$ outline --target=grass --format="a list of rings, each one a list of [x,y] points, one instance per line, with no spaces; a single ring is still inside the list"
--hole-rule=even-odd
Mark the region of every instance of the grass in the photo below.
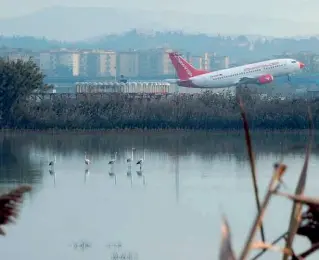
[[[232,96],[222,96],[208,92],[196,96],[188,95],[182,96],[176,95],[166,100],[150,100],[146,99],[134,100],[129,99],[127,94],[111,94],[99,96],[87,94],[85,98],[74,99],[61,96],[56,96],[50,100],[45,99],[40,101],[30,100],[17,104],[12,111],[11,117],[5,120],[0,121],[0,128],[9,127],[19,129],[47,130],[58,129],[70,131],[84,129],[89,131],[94,130],[146,130],[155,129],[160,131],[167,129],[217,130],[221,131],[228,130],[242,130],[242,122],[236,99]],[[284,100],[278,99],[266,100],[254,95],[245,95],[245,108],[247,116],[251,119],[250,130],[266,130],[273,131],[302,130],[307,129],[307,107],[311,106],[314,113],[314,122],[319,128],[319,120],[316,120],[319,100],[312,99]]]

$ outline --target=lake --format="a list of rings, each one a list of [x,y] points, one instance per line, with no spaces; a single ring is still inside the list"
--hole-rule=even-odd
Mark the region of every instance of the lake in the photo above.
[[[243,133],[177,131],[155,132],[115,132],[86,134],[82,133],[0,133],[0,193],[4,192],[20,183],[31,183],[35,189],[26,197],[17,224],[5,227],[7,237],[0,237],[0,251],[3,259],[18,260],[68,260],[83,259],[98,260],[112,259],[169,260],[218,259],[218,250],[220,242],[220,227],[222,214],[226,214],[231,228],[234,250],[239,254],[256,213],[252,182]],[[288,168],[285,178],[286,185],[285,192],[293,192],[302,167],[307,137],[307,133],[255,133],[252,138],[256,155],[260,196],[263,197],[272,173],[273,164],[283,156]],[[274,198],[265,217],[265,230],[266,238],[269,242],[287,230],[289,214],[293,203],[283,198]],[[315,146],[310,161],[306,195],[319,196],[318,153],[319,149]],[[309,245],[305,238],[297,238],[295,248],[297,252],[307,249]],[[136,148],[130,177],[126,160],[131,154],[132,147]],[[278,253],[267,253],[262,259],[280,259]],[[136,161],[144,157],[144,161],[141,173]],[[108,163],[117,151],[116,161],[112,167]],[[56,157],[54,169],[49,168],[48,163]],[[85,152],[91,161],[89,166],[85,165]],[[255,238],[260,240],[259,232]],[[116,176],[109,176],[110,171]]]

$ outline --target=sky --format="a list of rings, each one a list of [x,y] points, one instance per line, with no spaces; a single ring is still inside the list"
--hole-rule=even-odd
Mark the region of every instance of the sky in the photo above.
[[[143,8],[148,9],[171,10],[176,10],[181,9],[186,12],[195,13],[209,13],[214,14],[219,13],[238,14],[263,15],[268,18],[279,18],[288,19],[296,21],[310,21],[317,22],[319,19],[317,12],[319,8],[319,0],[241,0],[237,1],[231,0],[196,0],[191,1],[187,0],[133,0],[135,1],[120,0],[116,1],[112,0],[1,0],[0,18],[3,18],[19,16],[34,12],[40,9],[57,5],[64,6],[89,6],[118,7],[134,8],[139,9]]]
[[[246,34],[270,36],[297,36],[319,35],[319,17],[317,13],[319,9],[319,0],[217,0],[137,0],[131,1],[123,0],[5,0],[1,0],[0,19],[4,19],[0,24],[0,35],[30,35],[38,37],[46,37],[50,39],[67,40],[81,40],[116,32],[122,32],[133,28],[154,28],[160,30],[173,28],[190,32],[233,34]],[[68,15],[73,18],[62,21],[64,13],[58,8],[22,19],[4,20],[8,18],[12,18],[27,15],[43,9],[57,6],[64,7],[106,7],[158,11],[159,16],[148,17],[147,15],[135,17],[131,15],[121,19],[114,25],[109,22],[110,16],[106,17],[98,9],[91,12],[79,11],[75,9],[68,9]],[[45,19],[42,15],[47,15],[51,14],[50,18],[45,20],[47,26],[34,26],[34,23],[39,24]],[[160,11],[170,10],[176,12],[168,14],[167,19],[163,20]],[[222,25],[216,24],[218,14],[223,15]],[[186,14],[177,18],[176,10],[190,15],[188,20]],[[80,20],[86,15],[96,18],[88,21]],[[198,14],[203,15],[203,19],[198,18]],[[59,15],[60,19],[54,19],[55,15]],[[91,13],[96,11],[96,16]],[[120,12],[124,10],[116,10]],[[197,23],[193,19],[197,19]]]

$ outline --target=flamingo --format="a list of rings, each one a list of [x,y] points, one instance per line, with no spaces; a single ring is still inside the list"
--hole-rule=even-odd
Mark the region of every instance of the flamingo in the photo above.
[[[110,160],[108,164],[109,164],[113,165],[115,162],[117,158],[117,153],[116,151],[115,156],[114,158]]]
[[[114,171],[114,165],[116,161],[117,157],[117,152],[115,152],[115,156],[114,158],[110,160],[108,164],[110,165],[110,169],[109,174],[111,177],[115,177],[116,178]]]
[[[85,160],[84,160],[86,165],[92,164],[91,163],[91,162],[87,157],[87,153],[85,153]]]
[[[54,160],[53,160],[49,162],[49,166],[53,166],[52,167],[55,165],[56,161],[56,156],[54,156]]]
[[[143,154],[143,158],[139,159],[136,164],[139,165],[140,165],[140,171],[141,171],[143,163],[144,163],[145,159],[145,150],[144,148]]]

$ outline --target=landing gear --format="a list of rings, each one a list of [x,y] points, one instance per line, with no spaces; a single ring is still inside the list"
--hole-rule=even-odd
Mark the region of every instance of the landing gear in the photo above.
[[[287,76],[288,82],[291,82],[291,75],[287,74],[289,75]]]

